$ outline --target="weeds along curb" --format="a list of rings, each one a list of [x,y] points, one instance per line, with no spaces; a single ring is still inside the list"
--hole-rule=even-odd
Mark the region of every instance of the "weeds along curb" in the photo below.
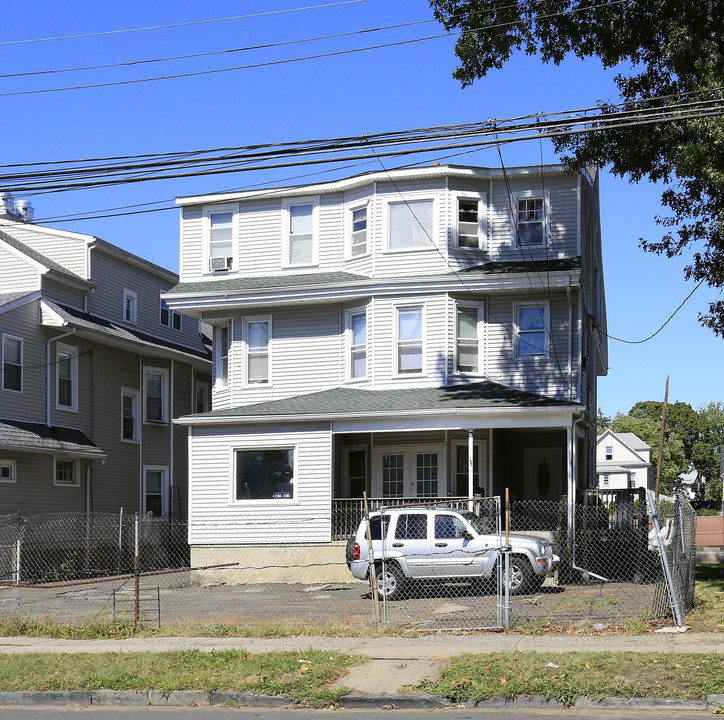
[[[260,708],[275,708],[301,705],[288,697],[228,691],[194,691],[190,690],[163,692],[155,690],[137,691],[122,691],[102,689],[90,691],[18,691],[0,692],[0,706],[25,705],[90,705],[116,707],[175,706],[238,706]],[[455,704],[440,696],[425,694],[400,695],[396,694],[380,695],[350,693],[340,698],[337,705],[346,709],[440,709],[453,707],[478,708],[564,708],[564,704],[558,701],[536,696],[512,699],[491,698],[474,702]],[[642,698],[607,698],[596,700],[586,697],[577,698],[573,706],[580,709],[691,711],[712,712],[724,706],[724,694],[717,694],[700,701],[672,699]]]

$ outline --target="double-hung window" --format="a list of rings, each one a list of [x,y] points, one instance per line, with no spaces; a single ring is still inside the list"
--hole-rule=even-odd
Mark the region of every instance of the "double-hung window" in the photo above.
[[[137,292],[127,289],[123,289],[123,320],[128,323],[137,324]]]
[[[544,247],[546,243],[546,203],[544,198],[540,196],[517,197],[516,218],[516,234],[518,247]]]
[[[354,310],[348,312],[347,317],[348,352],[349,358],[349,378],[354,380],[367,377],[367,318],[365,310]]]
[[[398,374],[423,373],[423,308],[420,304],[415,306],[398,307],[396,320],[397,332],[397,349],[396,370]]]
[[[15,337],[8,335],[2,335],[2,388],[5,390],[22,391],[22,373],[23,351],[23,342],[21,338]]]
[[[168,370],[161,368],[144,368],[144,420],[148,423],[168,423]]]
[[[434,201],[430,199],[421,199],[419,200],[397,201],[388,203],[388,250],[398,250],[432,248],[434,244]]]
[[[215,350],[216,380],[217,385],[221,387],[227,387],[229,383],[229,372],[231,341],[231,324],[226,324],[217,328],[216,333],[216,346]]]
[[[480,368],[479,351],[479,307],[472,307],[458,306],[456,316],[456,373],[478,373]]]
[[[285,254],[285,264],[289,266],[297,266],[314,265],[317,261],[316,234],[318,200],[298,200],[285,202],[283,210],[286,223],[285,236],[286,243]]]
[[[155,519],[166,519],[168,515],[168,468],[157,466],[144,466],[144,504],[143,508],[144,514],[151,513]]]
[[[121,440],[129,442],[137,442],[139,438],[138,427],[139,422],[138,404],[139,394],[137,390],[122,388],[121,393]]]
[[[74,486],[76,487],[80,485],[79,477],[78,464],[77,460],[70,458],[54,457],[54,485],[59,486]]]
[[[484,247],[485,241],[485,221],[483,197],[479,195],[475,196],[458,195],[456,199],[456,211],[455,242],[456,247],[464,249],[478,249]]]
[[[516,313],[518,344],[518,357],[546,357],[548,353],[548,306],[522,304],[517,306]]]
[[[270,318],[249,318],[245,320],[245,327],[247,362],[247,384],[265,384],[270,382]]]
[[[235,480],[235,500],[276,500],[293,499],[295,494],[295,450],[291,447],[277,448],[239,449],[235,452],[236,475]]]
[[[58,344],[56,355],[56,408],[77,411],[78,377],[78,348],[62,344]]]
[[[181,315],[177,312],[169,308],[165,300],[162,298],[160,299],[159,320],[160,324],[164,326],[169,327],[175,330],[181,330]]]
[[[354,208],[350,211],[351,230],[350,247],[350,253],[351,257],[356,257],[367,253],[368,205],[362,207]]]
[[[234,209],[226,207],[207,211],[207,221],[209,269],[211,272],[226,271],[232,269],[234,254]]]

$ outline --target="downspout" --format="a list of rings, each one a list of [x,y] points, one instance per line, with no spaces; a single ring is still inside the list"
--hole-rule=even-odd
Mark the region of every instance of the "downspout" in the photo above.
[[[576,448],[577,442],[577,428],[579,424],[583,422],[583,414],[573,421],[571,427],[567,428],[567,432],[569,447],[568,510],[568,536],[571,543],[571,565],[572,569],[607,583],[611,581],[606,578],[591,571],[577,565],[576,560],[576,511],[575,492],[577,484],[574,480],[577,463],[577,452]]]
[[[76,328],[72,328],[71,330],[59,336],[48,339],[46,345],[46,426],[51,427],[50,417],[51,415],[51,366],[51,343],[64,339],[72,335],[76,332]]]

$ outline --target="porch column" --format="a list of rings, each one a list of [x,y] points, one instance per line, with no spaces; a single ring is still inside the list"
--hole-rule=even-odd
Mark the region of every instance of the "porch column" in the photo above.
[[[567,495],[568,538],[572,539],[574,530],[573,523],[574,519],[576,486],[575,477],[575,472],[577,460],[576,455],[576,436],[574,430],[574,425],[566,427],[567,443]]]
[[[473,430],[469,428],[468,433],[468,496],[470,500],[469,506],[469,510],[473,511],[472,500],[474,496],[474,445]]]

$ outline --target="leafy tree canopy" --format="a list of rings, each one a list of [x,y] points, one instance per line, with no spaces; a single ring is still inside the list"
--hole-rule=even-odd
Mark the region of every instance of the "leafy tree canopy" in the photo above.
[[[648,106],[655,107],[724,97],[724,0],[524,0],[429,0],[437,18],[449,30],[463,30],[455,49],[461,64],[452,74],[466,86],[500,67],[517,51],[539,56],[542,61],[558,64],[568,55],[599,58],[606,68],[620,68],[616,81],[624,106],[601,105],[601,113],[610,115]],[[651,125],[641,125],[558,138],[553,144],[572,169],[590,165],[609,166],[614,174],[638,181],[645,178],[665,184],[662,201],[670,214],[656,218],[665,229],[661,239],[640,239],[645,249],[671,258],[691,250],[691,259],[685,270],[687,279],[704,280],[713,288],[724,288],[724,117],[716,115]],[[702,322],[724,338],[724,299],[710,303],[709,312],[700,316]]]

